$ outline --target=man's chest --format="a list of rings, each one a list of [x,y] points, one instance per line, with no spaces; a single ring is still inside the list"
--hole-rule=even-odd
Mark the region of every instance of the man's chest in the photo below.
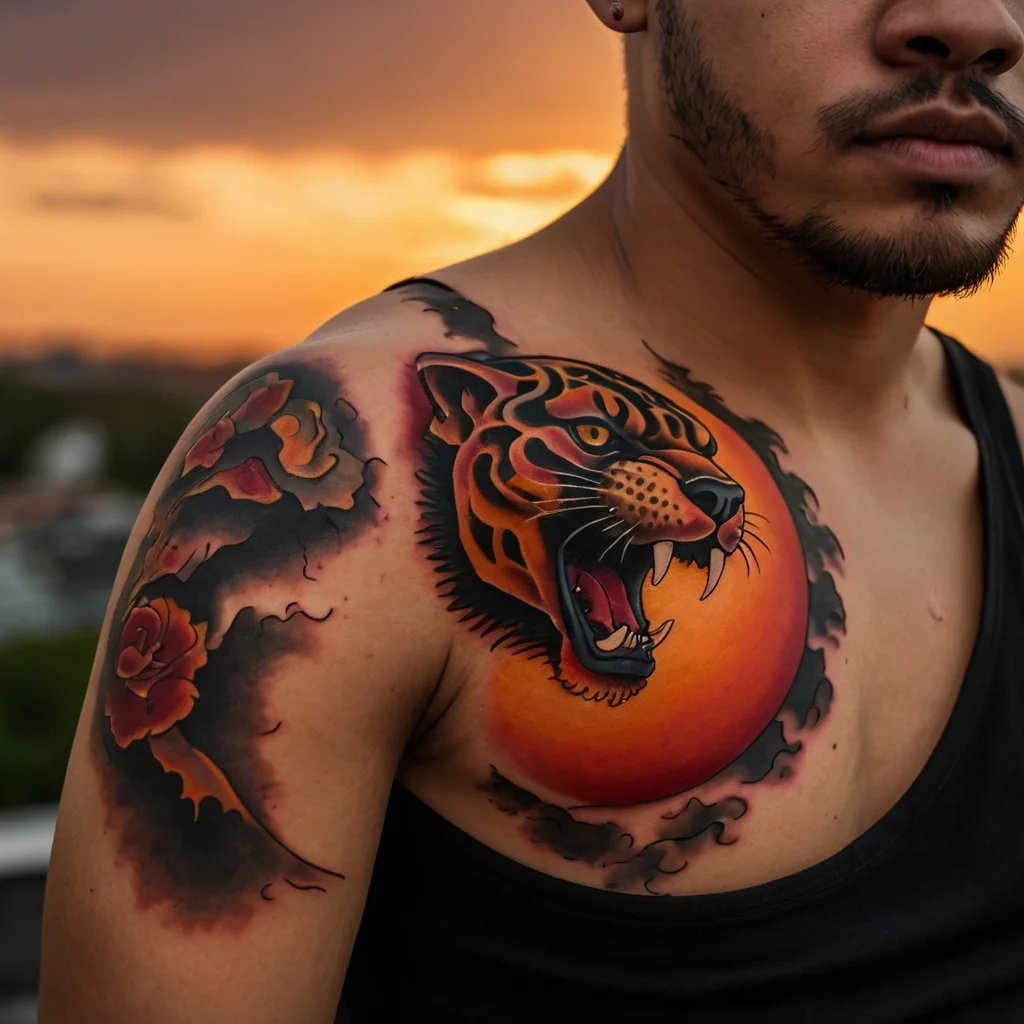
[[[457,360],[428,368],[427,383],[448,409],[425,473],[428,529],[446,597],[464,625],[450,665],[457,699],[427,743],[429,759],[411,761],[403,779],[452,821],[514,858],[584,883],[642,892],[696,892],[740,888],[796,871],[839,851],[891,808],[923,768],[950,715],[976,632],[981,591],[980,522],[970,443],[945,479],[933,479],[921,466],[891,467],[858,489],[839,466],[788,455],[777,433],[734,412],[670,363],[671,394],[585,364],[547,361],[469,368]],[[493,423],[493,407],[504,395],[503,424]]]

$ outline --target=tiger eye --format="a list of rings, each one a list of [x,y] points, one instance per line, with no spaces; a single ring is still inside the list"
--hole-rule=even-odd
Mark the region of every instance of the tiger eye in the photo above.
[[[578,433],[581,440],[589,446],[600,447],[606,444],[610,437],[610,430],[606,427],[594,424],[587,424],[578,429]]]

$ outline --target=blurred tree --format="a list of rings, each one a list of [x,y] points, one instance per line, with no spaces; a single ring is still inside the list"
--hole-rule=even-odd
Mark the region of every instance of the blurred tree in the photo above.
[[[49,386],[14,376],[0,377],[0,476],[15,476],[27,471],[26,454],[39,436],[56,425],[71,420],[98,423],[105,429],[109,446],[108,477],[143,493],[148,490],[175,443],[201,404],[201,400],[182,395],[108,385],[70,389]]]
[[[64,636],[24,639],[0,647],[0,807],[10,807],[29,803],[54,801],[58,799],[98,640],[97,633],[89,632]]]

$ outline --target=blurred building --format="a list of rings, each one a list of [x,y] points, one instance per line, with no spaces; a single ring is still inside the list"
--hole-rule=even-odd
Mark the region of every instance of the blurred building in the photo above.
[[[99,627],[125,546],[143,502],[143,494],[197,409],[241,368],[238,364],[200,365],[152,361],[143,357],[100,360],[85,358],[75,346],[52,338],[49,347],[30,354],[0,353],[0,644],[25,636],[74,632]]]
[[[30,471],[22,478],[0,482],[0,643],[19,636],[73,631],[100,625],[122,553],[142,504],[142,496],[101,483],[107,460],[107,440],[100,425],[86,421],[60,423],[36,439],[26,459]]]

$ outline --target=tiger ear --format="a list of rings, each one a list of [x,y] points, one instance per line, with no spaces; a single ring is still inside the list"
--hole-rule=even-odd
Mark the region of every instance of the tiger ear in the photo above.
[[[460,445],[468,439],[487,408],[498,398],[516,395],[519,383],[524,379],[485,362],[449,354],[425,354],[418,358],[416,366],[420,381],[434,408],[434,419],[431,425],[431,432],[449,444]]]

